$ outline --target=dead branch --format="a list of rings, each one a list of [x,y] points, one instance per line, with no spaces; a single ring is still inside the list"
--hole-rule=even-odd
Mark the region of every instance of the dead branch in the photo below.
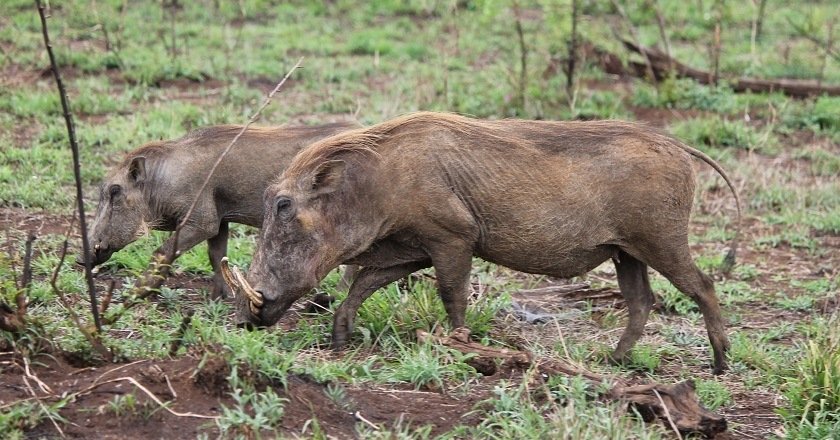
[[[462,352],[476,355],[476,359],[498,360],[509,365],[523,369],[533,367],[543,375],[559,375],[580,376],[598,386],[606,382],[612,384],[610,390],[602,397],[616,401],[625,402],[639,413],[646,422],[657,420],[674,427],[676,431],[683,433],[699,433],[711,437],[727,429],[727,423],[724,417],[707,410],[700,405],[692,381],[686,381],[672,385],[655,384],[629,385],[621,379],[588,371],[581,367],[557,359],[536,359],[531,352],[510,349],[489,347],[469,340],[469,329],[457,328],[448,336],[437,336],[421,330],[417,330],[418,341],[443,345]]]
[[[32,278],[31,262],[32,254],[32,245],[36,238],[35,234],[30,232],[25,243],[25,248],[23,261],[22,274],[20,280],[16,280],[15,285],[17,289],[15,296],[15,302],[16,308],[13,310],[9,305],[0,300],[0,329],[14,333],[20,333],[25,327],[28,302],[27,296]],[[14,268],[12,272],[16,272]]]
[[[780,92],[791,97],[802,98],[821,95],[840,96],[840,85],[820,85],[815,82],[787,79],[779,79],[773,80],[753,78],[723,78],[724,82],[728,82],[733,91],[740,93],[749,92],[765,93]],[[671,71],[669,66],[673,66],[673,72],[676,77],[692,79],[701,84],[711,84],[711,73],[690,67],[678,61],[655,49],[640,46],[628,40],[621,40],[625,47],[632,52],[643,54],[651,61],[656,81],[661,81],[666,79]],[[586,43],[585,48],[605,72],[618,75],[626,75],[641,78],[648,78],[646,71],[647,67],[644,63],[632,62],[625,65],[620,57],[590,43]]]
[[[40,0],[35,0],[39,12],[44,42],[50,61],[52,72],[58,89],[72,153],[76,192],[77,209],[79,216],[84,258],[85,275],[90,301],[90,306],[96,331],[101,333],[101,323],[97,303],[96,290],[93,278],[91,257],[89,251],[89,244],[86,224],[83,193],[80,169],[79,150],[76,140],[74,123],[67,96],[49,38],[45,9]]]

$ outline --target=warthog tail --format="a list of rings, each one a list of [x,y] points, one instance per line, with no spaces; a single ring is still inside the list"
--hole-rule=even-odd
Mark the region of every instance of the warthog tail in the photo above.
[[[733,183],[728,175],[716,161],[704,153],[679,141],[678,146],[693,156],[702,160],[714,169],[724,180],[733,194],[736,203],[737,215],[735,225],[735,234],[731,242],[729,250],[725,256],[720,270],[725,274],[730,272],[736,263],[736,254],[740,239],[742,213],[741,212],[741,203],[739,195]]]

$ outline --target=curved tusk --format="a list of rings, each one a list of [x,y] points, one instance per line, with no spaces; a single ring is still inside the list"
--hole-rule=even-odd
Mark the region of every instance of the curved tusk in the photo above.
[[[220,262],[220,269],[225,282],[230,288],[234,295],[242,294],[249,300],[251,311],[257,315],[259,311],[254,308],[262,307],[264,300],[261,294],[255,291],[250,285],[236,266],[231,267],[227,257],[223,257]]]

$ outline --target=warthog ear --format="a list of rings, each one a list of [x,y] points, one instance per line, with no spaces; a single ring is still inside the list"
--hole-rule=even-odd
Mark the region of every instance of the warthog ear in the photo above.
[[[142,183],[146,178],[145,156],[140,156],[132,159],[131,163],[130,163],[128,172],[130,180],[135,183]]]
[[[311,190],[317,194],[324,194],[337,190],[341,184],[343,177],[346,164],[343,160],[330,160],[319,165],[314,172],[311,179]]]

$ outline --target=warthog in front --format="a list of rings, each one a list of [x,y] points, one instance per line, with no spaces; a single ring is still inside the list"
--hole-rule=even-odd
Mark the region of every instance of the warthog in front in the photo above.
[[[645,125],[620,121],[556,122],[514,120],[480,121],[455,115],[423,112],[404,116],[364,129],[352,130],[317,142],[300,152],[281,176],[264,193],[264,219],[258,247],[245,282],[231,287],[244,291],[237,309],[239,321],[260,325],[272,325],[298,299],[312,290],[329,271],[343,263],[364,266],[334,317],[333,346],[345,345],[358,308],[375,290],[427,266],[435,268],[438,291],[453,327],[463,327],[468,299],[471,262],[473,256],[523,272],[566,278],[584,274],[611,258],[615,263],[619,285],[627,304],[629,320],[612,357],[622,360],[641,335],[654,300],[646,267],[654,268],[699,305],[714,352],[714,371],[723,372],[729,343],[712,280],[695,266],[688,248],[688,226],[695,188],[691,156],[704,160],[722,175],[740,203],[730,179],[712,158]],[[737,232],[727,259],[734,260]]]
[[[150,142],[126,154],[122,161],[110,170],[99,189],[99,201],[89,235],[92,265],[103,264],[116,252],[134,241],[150,229],[172,231],[182,221],[202,183],[220,154],[241,130],[241,126],[224,125],[199,128],[179,139]],[[263,222],[262,191],[291,161],[295,154],[308,144],[359,126],[354,123],[337,123],[327,125],[307,127],[251,127],[246,131],[221,163],[201,195],[189,220],[182,229],[178,242],[179,254],[206,240],[209,246],[209,259],[214,272],[212,292],[213,297],[225,296],[227,289],[219,270],[219,262],[227,251],[229,221],[259,227]],[[156,250],[156,254],[169,254],[174,244],[172,237]],[[79,254],[76,261],[84,265],[84,256]]]

